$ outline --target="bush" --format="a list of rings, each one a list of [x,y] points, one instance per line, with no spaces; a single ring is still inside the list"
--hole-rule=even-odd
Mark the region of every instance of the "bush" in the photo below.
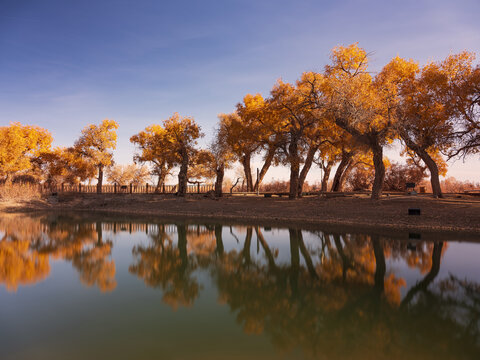
[[[427,176],[424,169],[420,168],[415,165],[392,163],[390,167],[386,169],[385,180],[383,189],[389,191],[405,191],[405,184],[408,182],[412,182],[417,184],[417,185],[421,183],[423,179]]]
[[[274,180],[268,183],[262,183],[260,186],[260,192],[289,192],[290,188],[290,181]],[[311,185],[306,181],[303,186],[303,192],[307,192],[320,191],[321,187],[321,184],[317,184],[317,183]]]
[[[26,184],[33,185],[37,184],[38,185],[40,183],[38,179],[34,176],[29,174],[21,174],[23,175],[18,175],[13,178],[12,183],[15,184]]]
[[[13,183],[9,184],[4,184],[0,185],[0,201],[24,201],[40,199],[42,194],[39,185],[30,184],[26,183]]]
[[[441,182],[442,191],[446,193],[456,193],[463,192],[469,190],[471,190],[480,189],[480,183],[477,183],[469,181],[460,181],[456,179],[453,177],[449,177],[442,181]]]
[[[374,178],[374,170],[371,168],[362,166],[358,166],[351,171],[347,176],[345,183],[345,189],[352,191],[356,191],[369,190],[372,186]]]
[[[289,181],[275,180],[272,181],[268,183],[262,183],[259,190],[262,192],[288,192],[289,190]]]

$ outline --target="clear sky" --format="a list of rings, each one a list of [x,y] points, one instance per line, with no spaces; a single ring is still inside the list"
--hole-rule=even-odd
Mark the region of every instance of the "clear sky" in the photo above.
[[[480,53],[480,0],[355,1],[209,0],[190,1],[96,0],[0,0],[0,127],[13,121],[45,127],[53,133],[56,145],[70,146],[85,125],[110,117],[120,124],[118,148],[115,154],[117,163],[130,163],[134,149],[128,138],[152,123],[157,123],[177,112],[194,117],[201,126],[209,139],[216,122],[218,113],[232,111],[245,94],[259,92],[266,96],[276,80],[295,81],[304,70],[321,70],[328,61],[330,49],[336,45],[357,42],[372,54],[371,70],[378,70],[395,55],[423,62],[440,60],[451,53],[467,50]],[[480,181],[478,156],[464,164],[458,162],[452,166],[449,175]],[[288,178],[288,173],[277,169],[270,173],[276,178]]]

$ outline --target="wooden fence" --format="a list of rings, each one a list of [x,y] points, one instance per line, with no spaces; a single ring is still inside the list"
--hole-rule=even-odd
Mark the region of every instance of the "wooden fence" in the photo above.
[[[130,194],[151,193],[155,193],[156,187],[148,183],[144,185],[136,185],[132,184],[128,185],[102,185],[102,193],[117,194]],[[81,184],[75,185],[62,184],[60,185],[53,186],[43,189],[47,191],[61,193],[97,193],[97,185],[85,185]],[[205,193],[214,189],[214,184],[196,184],[187,186],[187,193]],[[172,194],[177,192],[178,185],[163,185],[159,192],[166,194]]]

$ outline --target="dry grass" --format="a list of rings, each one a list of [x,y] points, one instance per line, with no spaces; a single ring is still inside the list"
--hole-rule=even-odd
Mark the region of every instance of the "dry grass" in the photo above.
[[[39,185],[31,184],[20,184],[4,184],[0,185],[0,201],[24,201],[37,200],[42,197],[41,191]]]

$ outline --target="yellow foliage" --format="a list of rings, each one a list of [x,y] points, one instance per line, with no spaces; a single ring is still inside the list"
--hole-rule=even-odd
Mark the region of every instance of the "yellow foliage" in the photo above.
[[[74,148],[79,156],[97,167],[105,167],[110,166],[113,162],[113,154],[108,150],[116,148],[117,137],[116,130],[119,126],[114,120],[104,119],[100,125],[90,125],[84,128],[80,137],[75,143]]]
[[[79,156],[74,148],[64,148],[56,147],[53,150],[43,153],[38,162],[43,169],[47,182],[52,183],[62,183],[77,184],[78,182],[93,178],[96,172],[96,168],[94,164],[83,157]]]
[[[5,283],[7,290],[16,291],[18,285],[25,285],[35,283],[47,277],[50,271],[48,255],[38,253],[29,249],[30,242],[27,240],[19,240],[15,241],[3,240],[0,243],[0,283]]]
[[[9,178],[15,173],[32,169],[33,165],[32,160],[50,149],[52,138],[51,134],[46,130],[36,126],[22,125],[16,122],[7,127],[0,127],[0,175]]]

